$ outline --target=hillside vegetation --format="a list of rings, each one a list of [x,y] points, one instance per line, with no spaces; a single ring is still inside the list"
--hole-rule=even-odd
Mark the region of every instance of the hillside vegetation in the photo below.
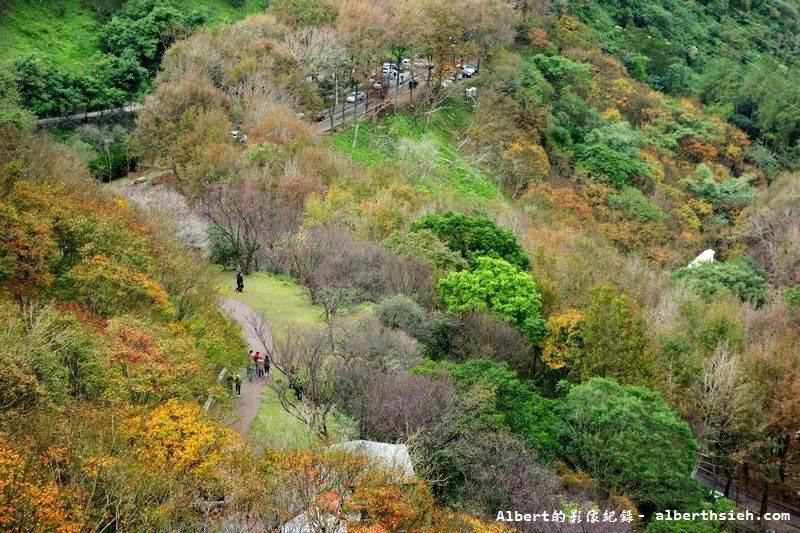
[[[161,55],[171,43],[201,26],[234,21],[264,9],[262,0],[210,0],[196,1],[174,0],[115,0],[108,2],[93,0],[57,0],[52,2],[12,0],[0,8],[0,79],[12,85],[21,96],[21,106],[38,117],[56,116],[113,107],[140,99],[150,87],[150,80],[157,70]]]
[[[708,93],[727,46],[756,61],[779,61],[794,70],[796,53],[782,35],[795,29],[780,19],[793,4],[665,2],[532,2],[417,0],[278,1],[260,14],[183,33],[147,67],[155,75],[132,133],[115,141],[149,171],[127,201],[86,192],[85,158],[8,125],[0,185],[7,239],[0,244],[0,274],[13,354],[0,398],[10,406],[0,420],[14,490],[0,493],[36,509],[38,490],[54,493],[44,507],[77,529],[196,529],[242,525],[246,515],[275,530],[302,513],[314,532],[332,525],[354,531],[647,531],[730,532],[726,521],[663,522],[657,519],[667,508],[688,512],[734,510],[731,498],[738,489],[765,512],[772,501],[800,503],[800,177],[794,172],[791,109],[757,98],[775,90],[751,72],[752,86],[718,84],[715,100]],[[230,325],[214,309],[211,288],[233,280],[185,247],[245,276],[245,292],[234,295],[261,313],[275,336],[271,380],[248,446],[197,407],[206,394],[223,396],[210,379],[222,364],[235,368],[246,350]],[[359,439],[408,445],[417,479],[402,484],[395,473],[367,467],[364,458],[325,447],[351,433]],[[420,84],[403,103],[371,90],[383,63],[405,59]],[[40,315],[67,322],[73,334],[51,341],[65,377],[42,371],[30,339],[43,330]],[[371,110],[324,135],[310,118],[363,89]],[[498,523],[497,512],[506,509],[563,510],[563,522]],[[52,411],[67,430],[56,453],[48,447]],[[20,94],[8,90],[3,122],[18,124]],[[23,524],[27,515],[0,506],[0,524]],[[714,472],[722,498],[694,475],[700,468]],[[477,78],[453,82],[465,61],[478,67]],[[761,25],[776,44],[759,48],[751,32]],[[662,25],[694,39],[693,47],[660,33]],[[686,266],[706,248],[715,251],[714,260]],[[597,524],[575,523],[601,509]],[[124,477],[147,466],[149,475]],[[124,423],[106,423],[118,411]]]

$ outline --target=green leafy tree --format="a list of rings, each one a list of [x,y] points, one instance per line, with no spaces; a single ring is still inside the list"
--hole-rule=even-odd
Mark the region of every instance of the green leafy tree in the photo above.
[[[730,215],[734,214],[753,202],[757,189],[750,185],[751,176],[745,175],[735,178],[730,178],[720,182],[715,180],[711,170],[706,164],[699,164],[692,177],[681,180],[681,185],[695,195],[710,203],[715,211]]]
[[[526,270],[529,266],[529,260],[523,249],[519,246],[513,233],[497,226],[486,217],[471,217],[448,211],[441,215],[429,215],[421,217],[412,224],[412,231],[430,230],[452,250],[458,252],[474,267],[477,258],[483,256],[502,259],[522,270]]]
[[[27,109],[39,116],[55,116],[69,113],[81,108],[85,105],[85,98],[76,90],[72,78],[65,72],[56,68],[35,54],[31,54],[14,60],[10,65],[10,71],[20,100]]]
[[[123,12],[123,16],[116,16],[100,29],[99,36],[100,49],[110,54],[121,57],[127,54],[137,59],[140,64],[152,72],[156,69],[166,47],[179,35],[185,31],[185,17],[179,10],[163,1],[142,1],[138,2],[130,2]]]
[[[650,171],[647,165],[639,159],[639,151],[645,144],[644,136],[631,128],[629,124],[623,121],[619,121],[603,126],[592,131],[586,137],[585,144],[578,149],[577,153],[579,166],[590,173],[598,174],[616,188],[622,188],[627,185],[632,175],[639,175],[650,177]]]
[[[416,230],[404,235],[399,232],[395,232],[382,243],[386,248],[401,256],[413,259],[419,259],[426,263],[435,274],[446,274],[453,271],[461,270],[467,267],[467,261],[457,252],[452,250],[438,238],[433,231],[426,229]]]
[[[695,266],[682,268],[674,272],[672,276],[673,281],[689,286],[708,299],[719,291],[730,291],[736,294],[744,301],[751,301],[757,304],[762,304],[766,297],[766,284],[763,273],[755,262],[747,256],[743,255],[726,262],[705,262]]]
[[[18,128],[26,128],[33,122],[34,118],[33,114],[25,107],[10,71],[4,67],[0,67],[0,126],[8,126]]]
[[[487,310],[516,326],[531,343],[539,342],[546,334],[546,322],[540,317],[541,296],[533,279],[529,274],[520,271],[507,261],[488,257],[480,257],[475,260],[476,266],[472,272],[466,271],[456,272],[441,280],[437,284],[441,300],[451,313],[464,313],[475,310]]]
[[[584,380],[594,377],[612,377],[622,382],[643,384],[651,374],[652,366],[646,322],[625,294],[619,294],[613,286],[598,286],[591,290],[589,305],[585,312],[585,318],[581,328],[583,344],[583,349],[570,357],[569,364],[571,370],[578,379]]]
[[[609,206],[615,209],[622,211],[627,215],[637,220],[642,222],[662,220],[666,218],[666,215],[658,205],[650,201],[639,189],[632,187],[624,187],[619,193],[610,195],[607,200]]]
[[[533,61],[546,80],[559,89],[565,85],[588,86],[591,82],[591,70],[590,66],[585,64],[576,62],[562,55],[551,55],[537,54],[532,57]]]
[[[558,420],[560,452],[570,465],[583,471],[597,480],[601,487],[610,492],[622,493],[630,497],[644,514],[663,509],[695,510],[702,504],[702,488],[690,477],[698,447],[688,425],[672,412],[660,397],[646,388],[629,386],[625,387],[610,379],[593,379],[586,383],[572,387],[566,396],[553,408]]]

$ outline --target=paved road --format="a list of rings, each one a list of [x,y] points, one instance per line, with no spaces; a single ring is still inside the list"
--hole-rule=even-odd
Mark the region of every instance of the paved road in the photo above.
[[[350,121],[354,118],[362,115],[367,112],[367,103],[370,109],[374,109],[374,107],[383,101],[372,98],[369,102],[345,103],[343,116],[341,105],[337,106],[332,120],[328,113],[325,114],[328,118],[317,123],[317,129],[318,133],[324,133],[330,131],[333,127],[337,127],[346,121]],[[406,81],[398,89],[393,82],[386,99],[399,99],[411,92]],[[419,83],[417,89],[421,88],[425,83],[424,78],[415,78]]]
[[[143,108],[142,104],[138,103],[118,108],[101,110],[97,111],[81,113],[67,116],[56,117],[39,119],[34,122],[35,127],[40,128],[44,128],[57,125],[63,123],[79,123],[105,117],[131,115],[135,115]]]
[[[317,129],[318,133],[324,133],[330,131],[333,127],[337,127],[347,121],[351,121],[355,118],[364,114],[368,111],[367,104],[373,109],[380,101],[371,98],[370,102],[345,103],[343,114],[341,105],[336,106],[333,119],[325,112],[326,119],[317,123]],[[410,79],[397,87],[395,82],[392,81],[386,100],[399,100],[410,93],[409,85]],[[422,69],[415,75],[414,80],[419,83],[415,91],[420,89],[426,84],[427,74],[427,70]],[[457,84],[470,78],[464,78],[455,82]]]
[[[252,381],[248,381],[244,369],[234,370],[242,373],[242,396],[235,399],[235,407],[227,424],[232,429],[246,438],[255,419],[262,400],[263,391],[266,386],[266,378],[260,378],[254,377]],[[264,353],[272,353],[271,337],[266,341],[267,347],[261,339],[269,336],[268,330],[258,314],[249,307],[241,302],[230,298],[224,298],[220,306],[223,312],[229,316],[239,324],[245,341],[252,350]],[[255,331],[256,327],[260,329],[260,333]],[[252,322],[256,323],[255,328]]]
[[[775,502],[770,501],[767,508],[767,512],[771,513],[784,512],[789,512],[791,516],[790,522],[768,522],[764,524],[765,528],[769,531],[792,533],[796,533],[800,532],[800,512]],[[760,499],[737,489],[732,485],[730,493],[730,499],[741,509],[749,510],[758,516],[760,508]],[[712,472],[702,469],[697,472],[696,480],[707,487],[711,487],[721,492],[724,490],[724,480],[718,480]]]

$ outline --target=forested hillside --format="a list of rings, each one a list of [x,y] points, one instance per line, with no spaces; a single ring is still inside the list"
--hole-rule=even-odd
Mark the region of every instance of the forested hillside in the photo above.
[[[162,53],[172,42],[191,33],[201,26],[233,21],[264,9],[261,0],[217,0],[189,1],[135,0],[79,0],[29,1],[13,0],[0,5],[0,79],[21,94],[23,108],[37,117],[57,116],[114,107],[140,99],[150,88],[150,80],[157,70]]]
[[[255,14],[249,1],[194,20],[188,2],[129,0],[96,16],[99,50],[116,66],[137,49],[138,81],[123,91],[144,103],[134,123],[103,122],[45,132],[28,130],[31,114],[55,114],[75,105],[61,89],[48,93],[20,78],[20,59],[13,59],[0,82],[0,336],[0,530],[202,530],[406,532],[596,531],[709,532],[799,528],[800,483],[800,175],[794,173],[800,122],[796,2],[595,1],[277,0]],[[258,388],[256,424],[236,435],[227,426],[244,411],[237,385]],[[753,511],[760,519],[736,522],[714,519],[660,520],[666,509],[689,513]],[[398,445],[411,462],[394,469],[352,450]],[[549,514],[534,521],[504,521],[512,511]],[[248,312],[232,321],[218,311],[232,302]],[[62,70],[72,59],[40,57]],[[247,350],[267,350],[266,362],[249,358]],[[215,381],[223,368],[232,381]]]

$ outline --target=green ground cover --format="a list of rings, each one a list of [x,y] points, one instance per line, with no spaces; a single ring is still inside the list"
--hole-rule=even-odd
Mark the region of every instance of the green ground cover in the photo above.
[[[8,0],[0,3],[0,63],[6,63],[16,58],[36,52],[58,67],[75,68],[86,66],[89,59],[98,49],[94,36],[97,29],[122,5],[121,1],[102,2],[95,0]],[[209,26],[224,22],[234,22],[251,14],[263,11],[265,0],[246,0],[241,8],[232,6],[228,0],[175,0],[174,5],[184,12],[199,9],[207,13]]]
[[[400,114],[390,116],[382,123],[375,125],[365,121],[357,129],[353,125],[331,138],[331,145],[365,166],[373,166],[394,160],[402,165],[425,167],[409,169],[408,175],[413,176],[415,186],[427,193],[434,195],[455,192],[464,197],[483,200],[498,199],[502,196],[497,186],[484,170],[458,148],[458,134],[466,130],[469,118],[469,109],[465,103],[451,98],[427,124],[419,119],[415,125],[411,116]]]

